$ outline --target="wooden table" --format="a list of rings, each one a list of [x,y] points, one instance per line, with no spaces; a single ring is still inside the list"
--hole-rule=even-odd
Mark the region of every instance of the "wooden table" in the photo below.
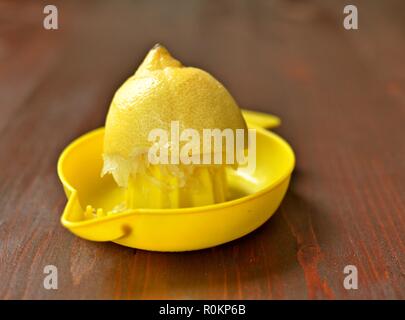
[[[175,5],[160,1],[92,1],[52,1],[59,8],[59,31],[47,31],[42,27],[44,2],[36,1],[15,2],[10,0],[0,2],[0,299],[127,299],[131,298],[330,299],[405,299],[405,134],[405,2],[400,0],[378,1],[350,1],[359,8],[359,31],[348,31],[343,28],[343,1],[196,1],[182,1]],[[122,247],[111,243],[95,243],[78,238],[62,227],[59,221],[66,199],[56,174],[56,161],[61,150],[74,138],[92,129],[102,126],[113,92],[137,67],[144,55],[157,42],[164,43],[183,63],[207,69],[226,85],[241,106],[278,115],[284,122],[276,131],[290,142],[297,154],[297,166],[287,195],[276,215],[255,232],[243,238],[215,248],[194,252],[170,254],[149,252]],[[358,290],[346,290],[343,285],[345,265],[354,265],[358,268],[359,286]],[[58,290],[43,289],[44,268],[47,264],[58,267]]]

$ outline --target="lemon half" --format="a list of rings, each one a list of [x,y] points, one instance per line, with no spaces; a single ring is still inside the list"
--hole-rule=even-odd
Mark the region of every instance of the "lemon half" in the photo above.
[[[237,104],[225,87],[210,74],[198,68],[184,66],[177,60],[160,44],[151,49],[138,69],[115,93],[106,119],[103,156],[104,164],[102,174],[111,173],[118,185],[127,188],[126,197],[126,207],[183,207],[208,204],[225,201],[227,192],[225,166],[221,165],[204,166],[186,165],[157,166],[149,164],[146,155],[147,150],[153,145],[147,138],[151,130],[158,128],[170,131],[171,121],[178,121],[181,130],[192,128],[202,133],[205,128],[230,129],[234,130],[241,129],[247,131],[246,123]]]

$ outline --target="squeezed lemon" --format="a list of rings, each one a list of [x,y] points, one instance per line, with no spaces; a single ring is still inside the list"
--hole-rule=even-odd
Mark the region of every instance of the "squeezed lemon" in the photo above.
[[[197,68],[183,66],[178,60],[174,59],[164,47],[158,45],[151,49],[138,69],[117,91],[112,101],[106,120],[103,157],[104,163],[102,174],[111,173],[118,185],[125,188],[125,209],[138,208],[179,208],[206,205],[226,201],[228,192],[226,177],[226,170],[231,165],[221,164],[206,165],[200,164],[152,164],[148,161],[147,152],[152,145],[148,133],[157,128],[169,131],[172,121],[178,121],[181,130],[192,128],[202,134],[204,129],[209,128],[238,130],[242,129],[247,132],[246,124],[239,108],[235,101],[223,85],[207,72]]]

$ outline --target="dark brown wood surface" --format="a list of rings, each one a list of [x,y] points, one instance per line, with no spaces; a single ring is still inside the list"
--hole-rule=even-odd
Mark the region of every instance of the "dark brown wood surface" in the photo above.
[[[176,3],[163,1],[53,1],[59,8],[59,31],[47,31],[42,27],[44,2],[36,1],[1,1],[0,6],[0,299],[127,299],[131,298],[344,299],[405,299],[405,2],[400,0],[374,1],[349,1],[359,8],[359,31],[347,31],[342,27],[344,1],[181,1]],[[207,69],[226,85],[241,106],[278,115],[284,123],[276,131],[290,142],[297,154],[297,166],[287,195],[277,213],[265,225],[246,237],[215,248],[189,253],[155,253],[127,248],[111,243],[95,243],[78,238],[62,227],[59,221],[66,199],[56,173],[56,162],[60,152],[73,138],[102,125],[114,91],[136,68],[145,54],[156,42],[164,43],[183,63]],[[44,265],[57,265],[59,278],[58,290],[43,289]],[[345,265],[354,265],[358,267],[359,289],[348,291],[343,286]]]

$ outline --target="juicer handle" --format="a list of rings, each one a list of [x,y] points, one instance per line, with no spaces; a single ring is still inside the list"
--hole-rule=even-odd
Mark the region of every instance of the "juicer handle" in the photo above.
[[[271,129],[277,127],[281,124],[281,120],[277,117],[272,115],[260,112],[243,109],[242,110],[242,114],[248,125],[248,126],[265,128],[266,129]]]

